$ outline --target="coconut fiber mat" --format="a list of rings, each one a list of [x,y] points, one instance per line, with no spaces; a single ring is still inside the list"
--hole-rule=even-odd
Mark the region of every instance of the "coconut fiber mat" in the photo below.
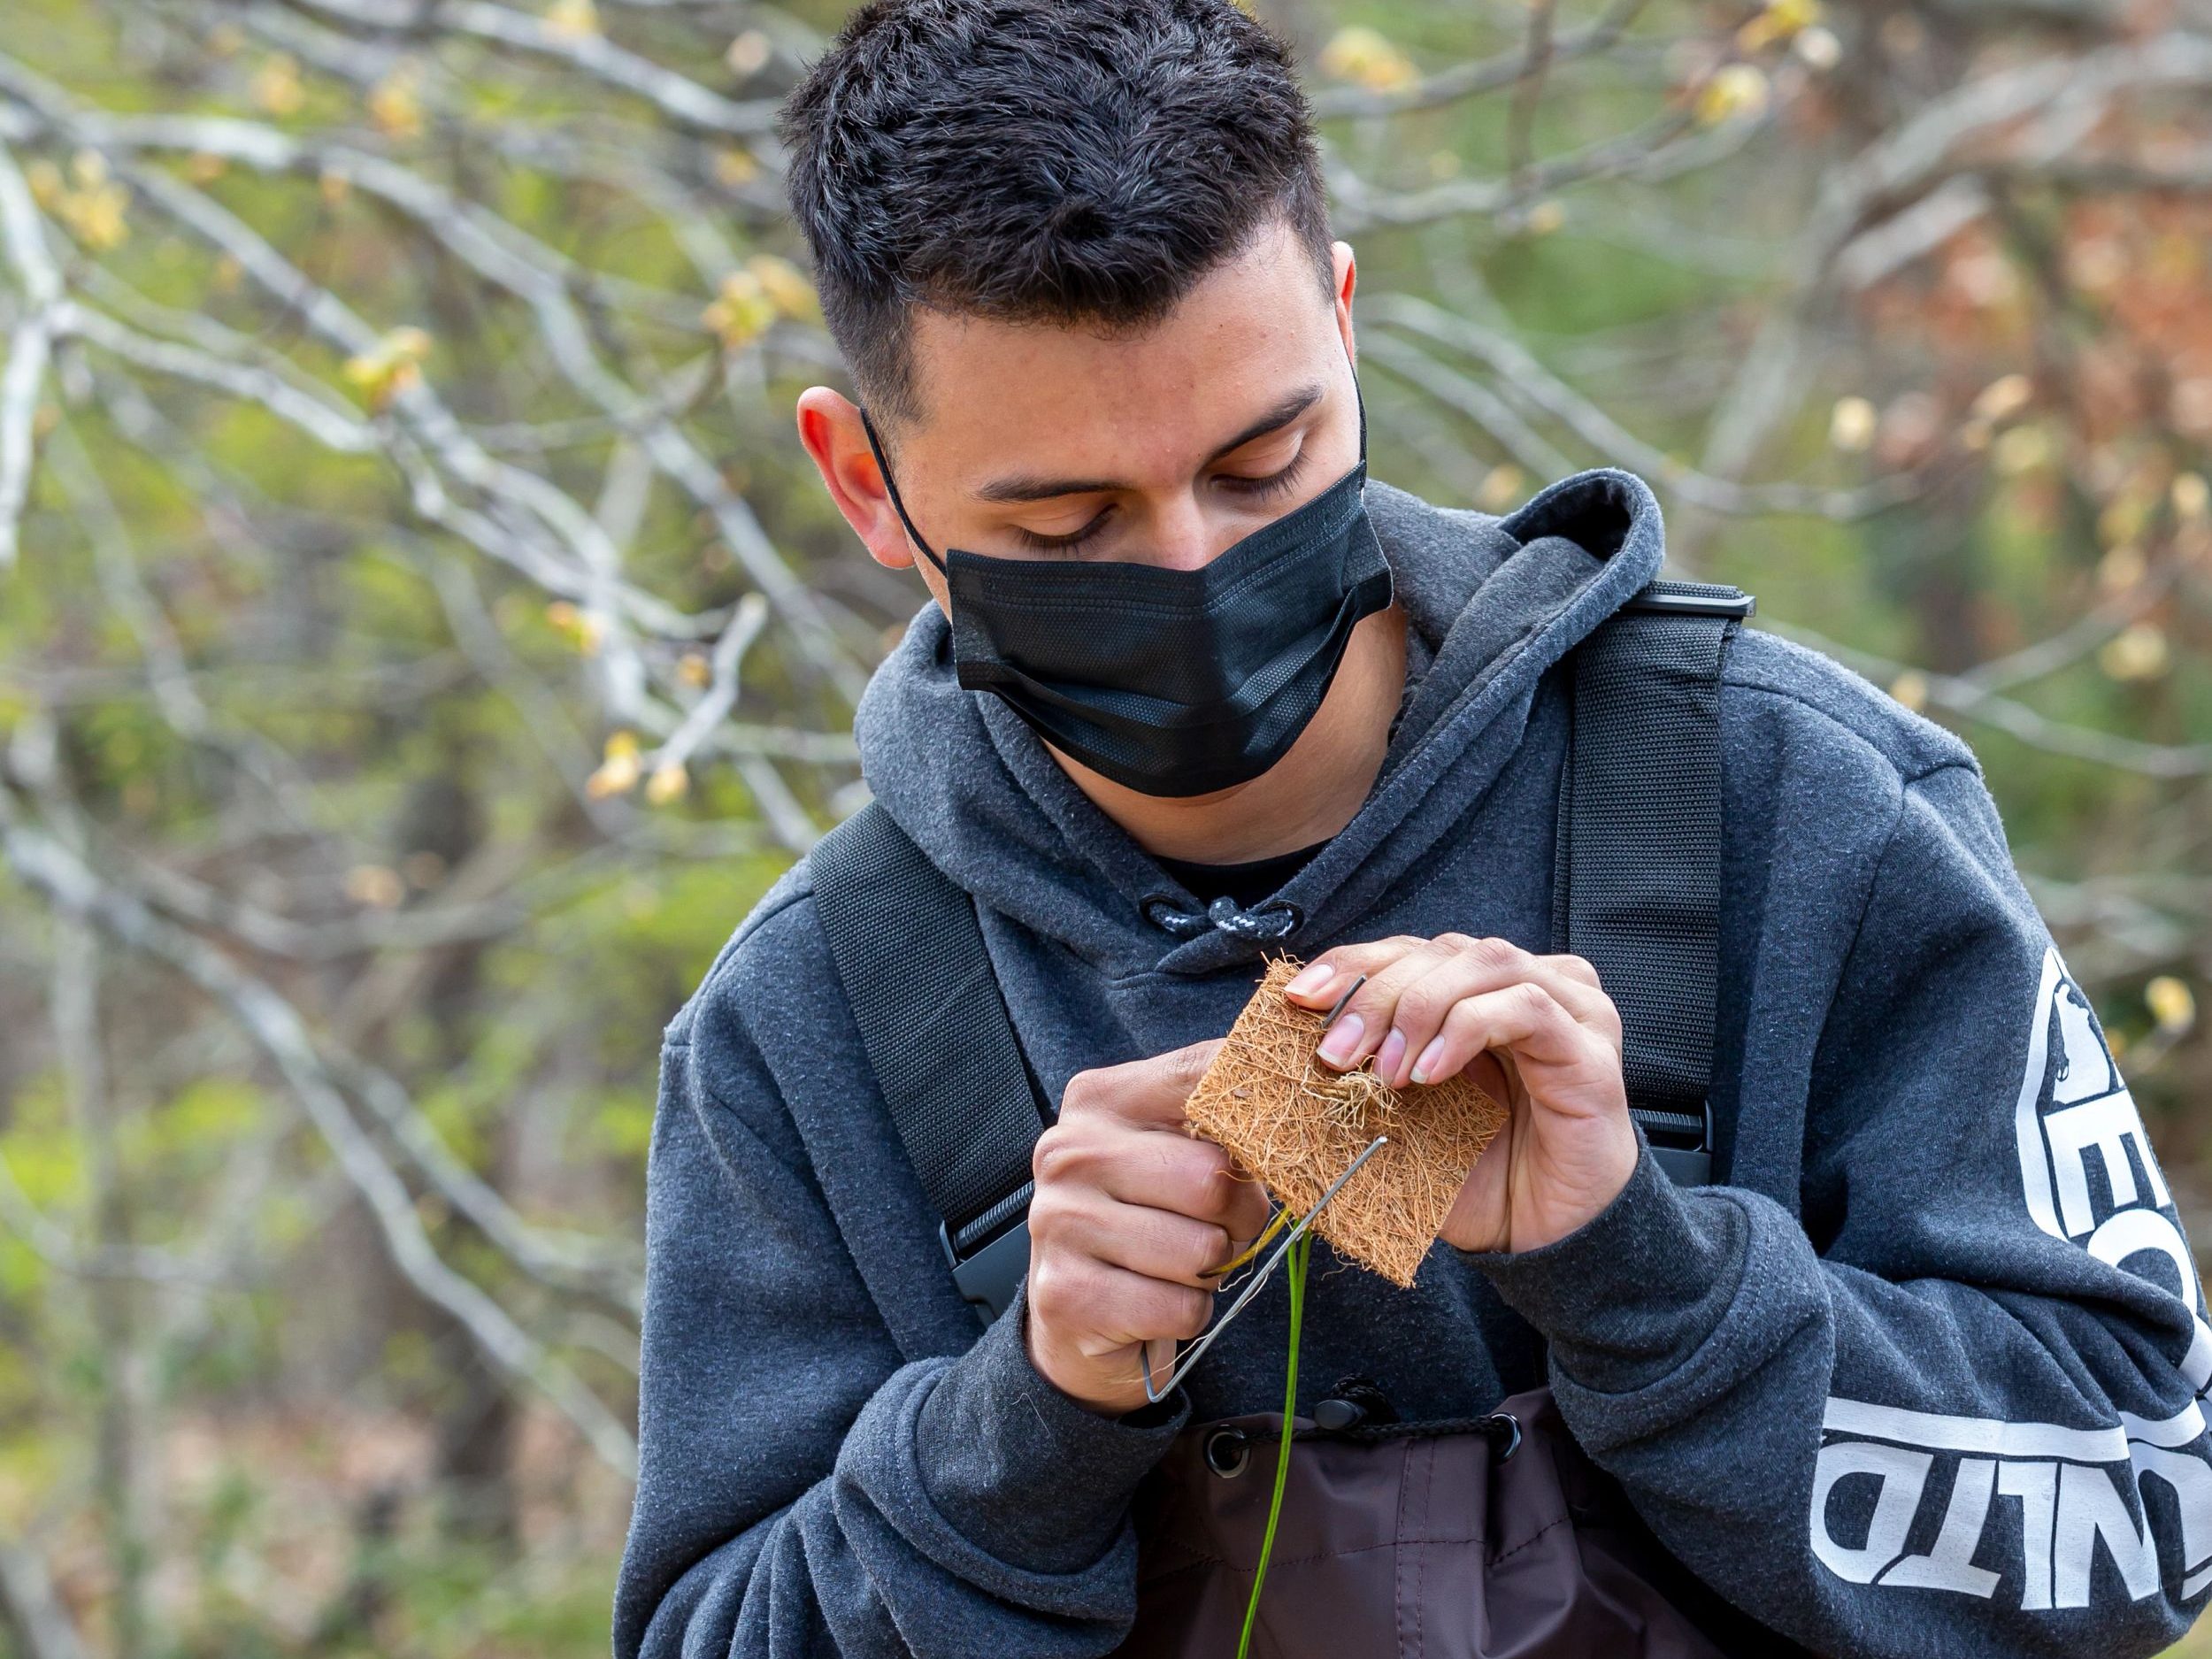
[[[1186,1106],[1192,1128],[1225,1148],[1289,1210],[1302,1216],[1378,1134],[1389,1139],[1324,1210],[1313,1228],[1341,1256],[1409,1288],[1473,1164],[1507,1119],[1506,1110],[1463,1074],[1431,1085],[1394,1089],[1366,1068],[1339,1073],[1315,1057],[1325,1015],[1286,1002],[1281,990],[1304,964],[1288,956],[1273,961]]]

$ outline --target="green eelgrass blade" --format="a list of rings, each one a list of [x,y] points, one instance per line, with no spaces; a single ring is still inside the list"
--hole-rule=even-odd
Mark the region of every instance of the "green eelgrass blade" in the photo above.
[[[1294,1416],[1303,1290],[1311,1235],[1302,1233],[1294,1243],[1287,1256],[1286,1273],[1289,1294],[1289,1325],[1285,1397],[1277,1469],[1257,1567],[1238,1647],[1237,1659],[1246,1659],[1274,1540],[1285,1490]]]

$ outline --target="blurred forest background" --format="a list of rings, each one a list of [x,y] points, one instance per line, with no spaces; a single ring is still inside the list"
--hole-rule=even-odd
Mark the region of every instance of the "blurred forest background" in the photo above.
[[[765,884],[863,795],[847,730],[853,697],[920,595],[851,546],[790,433],[795,393],[838,373],[782,204],[772,111],[843,8],[722,0],[7,0],[0,40],[0,1645],[26,1659],[600,1654],[629,1495],[642,1176],[658,1032]],[[2027,877],[2115,1038],[2200,1243],[2212,1240],[2212,7],[2145,0],[1257,0],[1297,45],[1323,115],[1340,227],[1361,252],[1360,333],[1378,473],[1441,501],[1503,510],[1573,467],[1617,461],[1659,489],[1678,569],[1755,589],[1764,625],[1824,648],[1978,745]]]

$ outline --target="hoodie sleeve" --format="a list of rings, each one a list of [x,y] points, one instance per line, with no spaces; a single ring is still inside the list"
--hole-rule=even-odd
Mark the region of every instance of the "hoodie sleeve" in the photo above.
[[[1574,1235],[1532,1253],[1475,1257],[1504,1297],[1549,1340],[1554,1391],[1577,1437],[1687,1566],[1766,1624],[1820,1651],[1854,1655],[2153,1655],[2185,1633],[2212,1582],[2212,1450],[2199,1399],[2212,1379],[2212,1342],[2189,1249],[2136,1109],[2094,1018],[2017,879],[1978,772],[1962,763],[1909,780],[1810,1067],[1801,1217],[1764,1195],[1738,1187],[1674,1188],[1647,1156],[1616,1203]]]
[[[618,1659],[701,1659],[704,1655],[933,1655],[1005,1659],[1102,1654],[1117,1644],[1134,1613],[1134,1543],[1127,1507],[1181,1421],[1140,1428],[1088,1413],[1042,1379],[1026,1359],[1019,1298],[964,1354],[903,1362],[844,1242],[757,1047],[721,1019],[667,1045],[649,1175],[638,1493],[617,1596],[613,1648]]]

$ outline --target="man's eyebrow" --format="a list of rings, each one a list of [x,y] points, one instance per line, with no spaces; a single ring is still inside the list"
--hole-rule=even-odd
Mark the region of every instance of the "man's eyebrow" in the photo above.
[[[976,491],[979,499],[995,503],[1019,503],[1079,495],[1110,493],[1127,487],[1111,480],[1085,480],[1022,474],[989,481]],[[1207,457],[1210,465],[1242,447],[1289,424],[1310,409],[1323,396],[1324,388],[1316,383],[1300,388],[1286,396],[1234,437],[1219,446]]]

